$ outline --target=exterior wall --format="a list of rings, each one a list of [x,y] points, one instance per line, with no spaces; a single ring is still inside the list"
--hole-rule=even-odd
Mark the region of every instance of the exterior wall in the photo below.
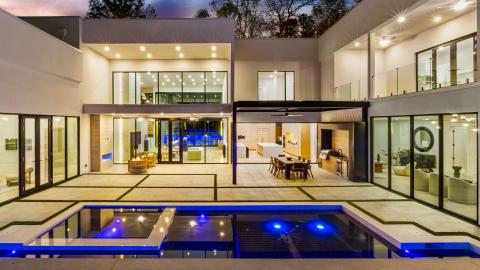
[[[80,89],[82,96],[83,104],[108,104],[112,103],[112,75],[110,71],[110,61],[106,58],[100,55],[86,46],[80,46],[83,53],[83,63],[84,61],[83,69],[84,79],[80,85]]]
[[[320,65],[317,60],[317,39],[242,39],[235,42],[235,101],[258,100],[258,86],[257,75],[258,71],[295,71],[295,100],[320,100]]]

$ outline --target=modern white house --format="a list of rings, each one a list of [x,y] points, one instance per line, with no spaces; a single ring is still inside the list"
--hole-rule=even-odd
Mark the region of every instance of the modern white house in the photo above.
[[[45,189],[85,173],[143,170],[150,166],[182,165],[224,166],[229,171],[233,185],[237,183],[237,169],[252,164],[265,164],[265,171],[278,156],[289,166],[288,157],[350,181],[369,182],[473,222],[479,223],[478,184],[478,120],[480,93],[478,53],[478,27],[480,20],[477,1],[441,0],[364,0],[319,38],[279,39],[235,39],[234,21],[227,19],[84,19],[77,17],[17,17],[0,10],[0,199],[4,202]],[[295,178],[288,172],[284,172],[286,178]]]

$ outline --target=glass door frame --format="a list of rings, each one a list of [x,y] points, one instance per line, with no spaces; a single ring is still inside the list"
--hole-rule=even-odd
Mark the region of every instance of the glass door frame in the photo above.
[[[178,118],[156,118],[157,123],[158,133],[157,150],[158,148],[157,162],[160,164],[183,164],[183,130],[182,128],[183,120]],[[161,142],[162,138],[161,125],[162,121],[168,121],[168,160],[166,161],[162,160],[162,144]],[[179,139],[180,140],[179,145],[179,160],[173,160],[173,122],[177,120],[180,124],[179,131],[180,134]]]
[[[19,189],[20,196],[22,196],[36,192],[52,186],[53,181],[52,174],[53,169],[52,154],[52,116],[24,115],[20,115],[19,124],[20,126],[19,131],[20,135],[19,146],[19,156],[20,160],[19,173]],[[34,170],[35,174],[35,185],[33,188],[26,190],[25,187],[26,176],[25,165],[25,119],[34,119],[35,123],[35,150],[35,166]],[[48,119],[48,170],[47,172],[48,176],[48,180],[46,184],[41,184],[40,177],[40,162],[38,162],[40,159],[40,119]]]

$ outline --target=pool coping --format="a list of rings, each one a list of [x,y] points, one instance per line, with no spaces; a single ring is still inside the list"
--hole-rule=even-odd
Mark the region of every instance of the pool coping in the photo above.
[[[471,237],[465,233],[459,234],[447,234],[430,232],[421,226],[410,222],[391,223],[386,222],[362,209],[353,202],[333,202],[292,202],[288,203],[268,202],[262,202],[262,206],[255,202],[233,203],[226,202],[222,203],[217,202],[214,204],[210,203],[190,202],[181,203],[173,202],[79,202],[68,207],[61,212],[49,217],[46,221],[41,224],[14,224],[0,232],[0,246],[7,248],[18,248],[23,246],[27,246],[38,237],[75,213],[85,207],[94,208],[104,207],[127,208],[133,208],[137,207],[148,208],[161,208],[174,207],[182,209],[208,209],[223,208],[227,207],[233,210],[237,209],[266,210],[341,210],[358,222],[393,246],[402,250],[419,248],[433,244],[441,245],[445,248],[460,249],[469,249],[480,254],[480,241]],[[12,237],[12,233],[17,229],[20,229],[25,226],[29,226],[27,231],[24,227],[25,234],[18,236]]]

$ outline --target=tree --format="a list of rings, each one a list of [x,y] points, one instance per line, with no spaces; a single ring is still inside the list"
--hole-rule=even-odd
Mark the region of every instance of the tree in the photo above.
[[[208,9],[201,9],[199,10],[198,10],[195,16],[195,18],[208,18],[210,17],[210,13],[209,13]]]
[[[153,6],[149,4],[144,10],[144,0],[89,0],[89,8],[86,15],[87,18],[151,18],[156,16],[156,12]]]
[[[314,6],[312,10],[312,14],[317,22],[317,35],[320,35],[328,30],[332,26],[337,22],[347,13],[349,9],[345,0],[322,0],[318,5]]]
[[[265,14],[262,3],[262,0],[211,0],[210,5],[216,14],[217,17],[230,18],[235,19],[235,30],[237,38],[252,38],[261,37],[265,35],[267,24],[265,18]]]
[[[300,30],[300,37],[314,37],[316,36],[316,32],[315,30],[316,26],[315,24],[315,20],[312,15],[308,15],[304,13],[298,16],[298,22]]]
[[[275,26],[274,35],[278,37],[288,37],[289,32],[292,27],[292,19],[296,19],[297,13],[303,8],[316,4],[319,0],[265,0],[266,10],[271,20]]]

